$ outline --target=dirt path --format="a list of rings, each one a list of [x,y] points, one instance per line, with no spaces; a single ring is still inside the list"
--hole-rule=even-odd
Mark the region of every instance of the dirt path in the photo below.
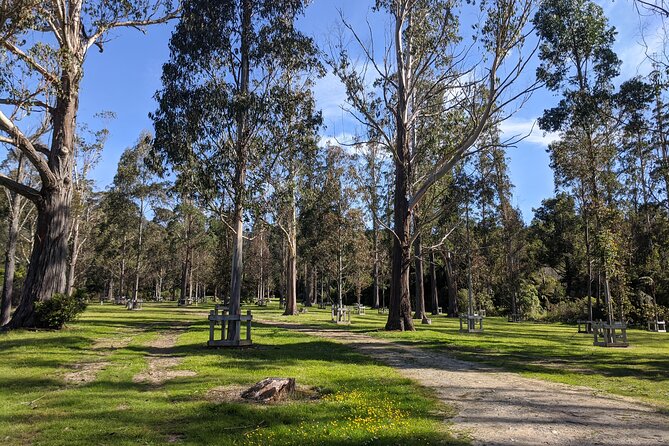
[[[456,431],[471,437],[476,445],[612,445],[669,445],[669,417],[642,403],[620,397],[600,394],[591,388],[571,386],[522,377],[518,374],[503,372],[493,368],[458,360],[442,352],[428,352],[419,348],[401,345],[385,340],[337,329],[316,329],[293,324],[258,321],[263,324],[285,328],[351,345],[359,351],[398,369],[401,374],[432,390],[439,399],[458,410],[458,415],[452,420]]]
[[[149,344],[149,351],[147,357],[148,365],[147,370],[137,374],[133,378],[133,382],[145,382],[155,386],[161,385],[169,380],[180,377],[196,376],[196,372],[188,370],[175,370],[173,369],[183,361],[183,357],[176,355],[174,350],[178,336],[188,327],[185,325],[172,327],[169,331],[159,333],[158,337]]]
[[[93,359],[85,362],[76,363],[72,365],[72,370],[64,375],[63,379],[69,385],[83,385],[91,383],[96,379],[99,372],[107,368],[111,363],[105,359],[115,351],[128,346],[138,332],[131,332],[125,336],[102,338],[97,340],[91,348],[91,352],[95,355]]]

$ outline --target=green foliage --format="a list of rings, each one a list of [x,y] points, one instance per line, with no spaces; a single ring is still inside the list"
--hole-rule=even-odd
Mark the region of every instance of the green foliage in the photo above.
[[[533,283],[523,280],[521,282],[517,300],[518,309],[520,314],[525,318],[534,320],[542,318],[544,314],[539,297],[539,291]]]
[[[544,319],[548,321],[558,322],[573,323],[580,319],[588,319],[588,298],[585,298],[571,300],[566,299],[550,305],[549,306]]]
[[[62,328],[65,324],[76,319],[76,317],[86,309],[87,296],[84,290],[78,290],[70,296],[63,294],[56,293],[50,299],[35,303],[35,314],[38,327],[45,328],[58,329]]]

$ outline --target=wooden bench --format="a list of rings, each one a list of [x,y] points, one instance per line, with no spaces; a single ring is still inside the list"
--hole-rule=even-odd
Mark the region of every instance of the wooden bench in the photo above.
[[[592,323],[592,331],[594,338],[593,346],[612,347],[628,347],[629,345],[626,333],[626,323],[616,321],[611,324],[601,321],[596,321]]]
[[[465,313],[461,313],[459,317],[460,321],[460,332],[476,333],[484,331],[483,324],[484,316],[476,313],[470,315]]]
[[[356,314],[361,315],[365,315],[365,313],[366,307],[363,305],[355,305],[355,308]]]
[[[339,324],[350,324],[350,311],[347,307],[343,306],[341,307],[333,305],[331,310],[332,322]]]
[[[652,320],[648,321],[648,331],[656,332],[661,333],[666,333],[666,323],[663,319],[662,321],[658,320]]]
[[[585,333],[589,334],[592,333],[592,327],[593,321],[587,320],[577,320],[578,328],[578,333]]]
[[[208,318],[210,325],[208,347],[233,347],[248,346],[252,345],[251,335],[252,325],[252,315],[251,310],[247,310],[247,315],[230,315],[227,307],[220,305],[216,305],[214,310],[210,311]],[[241,339],[241,326],[243,322],[246,327],[246,335],[245,339]],[[228,329],[231,325],[235,331],[232,338],[228,338]],[[220,326],[220,337],[216,340],[215,333],[217,326]]]

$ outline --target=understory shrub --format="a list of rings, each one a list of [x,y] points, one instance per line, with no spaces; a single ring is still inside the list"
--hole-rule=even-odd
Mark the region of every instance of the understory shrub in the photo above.
[[[560,322],[573,323],[580,319],[588,319],[588,304],[587,297],[571,300],[569,299],[565,299],[557,303],[549,305],[546,315],[546,320],[554,322]]]
[[[50,299],[35,303],[36,325],[41,328],[61,329],[67,322],[72,321],[81,313],[85,310],[87,297],[85,291],[79,289],[70,296],[58,293],[54,294]]]

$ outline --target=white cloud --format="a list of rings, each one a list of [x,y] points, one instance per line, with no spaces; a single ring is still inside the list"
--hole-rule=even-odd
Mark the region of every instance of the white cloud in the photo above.
[[[341,82],[338,77],[329,72],[325,77],[317,80],[314,87],[314,94],[317,103],[317,107],[322,110],[325,122],[340,120],[344,112],[341,107],[346,101],[347,97],[344,85]]]
[[[545,132],[539,129],[536,119],[528,119],[512,118],[503,122],[500,126],[504,139],[516,139],[523,138],[524,142],[536,144],[545,147],[559,138],[558,133],[549,132]]]

